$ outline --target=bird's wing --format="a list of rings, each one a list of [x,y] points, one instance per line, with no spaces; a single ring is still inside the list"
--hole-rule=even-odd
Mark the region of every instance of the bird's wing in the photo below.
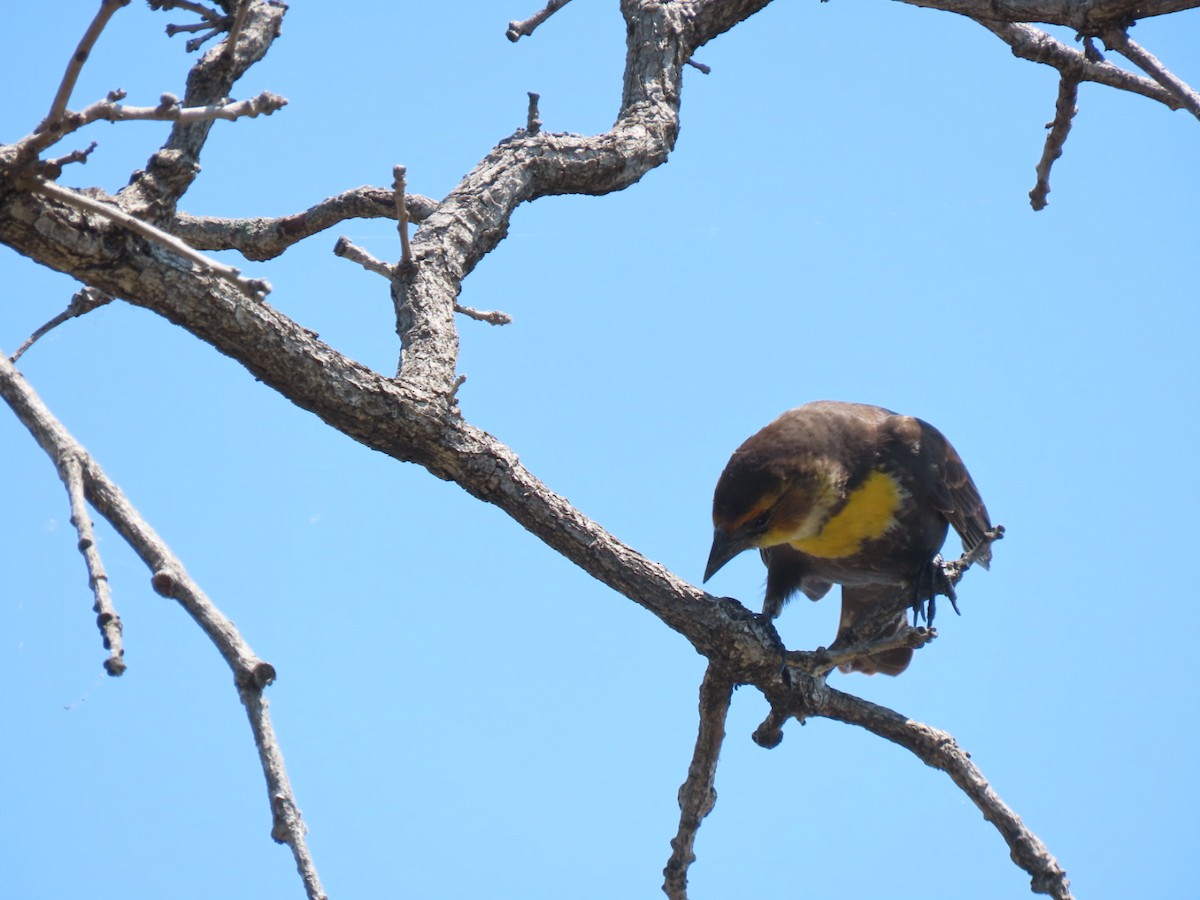
[[[906,446],[916,467],[915,485],[926,493],[923,499],[944,515],[961,538],[968,552],[979,546],[992,526],[985,505],[961,457],[940,431],[922,420],[906,416],[893,416],[889,421],[891,435]],[[986,568],[991,558],[990,549],[977,560]]]

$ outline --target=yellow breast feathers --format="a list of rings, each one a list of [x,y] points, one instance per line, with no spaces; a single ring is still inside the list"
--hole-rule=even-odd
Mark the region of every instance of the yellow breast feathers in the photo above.
[[[823,558],[839,558],[852,555],[860,550],[865,543],[883,535],[895,522],[894,514],[902,498],[902,489],[893,477],[876,469],[850,495],[844,507],[825,522],[818,532],[811,537],[790,541],[791,546],[810,555]]]

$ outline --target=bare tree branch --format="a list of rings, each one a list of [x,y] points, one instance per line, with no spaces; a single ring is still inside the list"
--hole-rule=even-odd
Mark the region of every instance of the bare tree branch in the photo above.
[[[836,668],[850,665],[857,660],[867,658],[888,650],[904,648],[920,649],[937,638],[937,629],[930,627],[910,627],[902,629],[893,636],[877,640],[865,640],[841,647],[821,648],[815,651],[787,651],[784,655],[784,663],[801,669],[815,676],[824,676]]]
[[[509,23],[505,36],[512,42],[518,41],[520,37],[532,35],[536,28],[556,12],[567,4],[571,0],[549,0],[547,6],[526,20],[520,22],[514,21]]]
[[[70,206],[99,214],[128,229],[228,281],[244,294],[253,299],[260,299],[271,291],[266,280],[242,278],[239,269],[223,264],[204,256],[173,236],[151,225],[123,212],[114,205],[101,202],[38,177],[20,182],[21,186],[54,198]]]
[[[396,277],[396,267],[376,258],[363,248],[359,247],[343,236],[338,239],[334,249],[334,254],[357,263],[364,268],[390,280]],[[454,311],[473,319],[495,325],[511,324],[511,316],[501,311],[482,311],[469,307],[465,307],[455,302]],[[459,385],[463,380],[460,375]]]
[[[224,42],[226,54],[232,54],[245,23],[250,4],[248,0],[234,0],[236,7],[236,11],[233,15],[228,34]]]
[[[810,693],[801,707],[804,711],[862,727],[907,749],[931,767],[944,771],[998,830],[1009,846],[1013,860],[1030,874],[1032,892],[1050,895],[1057,900],[1072,900],[1069,881],[1065,872],[1042,842],[1002,800],[971,760],[970,754],[960,748],[951,735],[907,718],[891,710],[814,682]]]
[[[10,359],[14,364],[39,339],[59,325],[69,320],[83,315],[112,301],[112,297],[94,289],[85,287],[74,294],[66,309],[37,329],[12,355]]]
[[[1126,71],[1107,62],[1090,60],[1086,54],[1059,41],[1042,31],[1029,25],[1005,23],[986,19],[975,20],[1010,45],[1014,56],[1055,67],[1065,76],[1069,75],[1081,81],[1093,82],[1144,96],[1162,103],[1171,109],[1180,109],[1183,105],[1178,96],[1151,80]]]
[[[358,264],[366,270],[380,275],[390,281],[395,275],[394,267],[390,264],[378,259],[363,248],[353,243],[347,237],[343,236],[337,240],[333,251],[336,256],[348,259]]]
[[[60,157],[44,161],[37,169],[37,173],[50,180],[56,180],[61,174],[64,167],[72,163],[86,164],[88,158],[97,147],[97,143],[93,141],[85,149],[77,149]]]
[[[102,0],[99,10],[80,41],[68,64],[62,80],[46,117],[38,127],[38,132],[54,132],[58,128],[84,64],[87,60],[96,41],[106,25],[116,11],[130,2],[130,0]]]
[[[265,91],[250,100],[230,101],[199,107],[181,107],[178,98],[168,93],[161,96],[159,105],[155,107],[129,107],[115,101],[125,95],[115,90],[107,99],[93,103],[78,113],[63,112],[53,128],[35,132],[15,145],[24,157],[31,157],[60,141],[66,136],[96,121],[170,121],[190,123],[221,119],[232,121],[241,118],[269,115],[286,105],[287,99]]]
[[[71,519],[79,538],[77,546],[84,557],[89,576],[89,583],[95,598],[93,609],[96,613],[104,647],[111,652],[103,664],[109,676],[119,676],[125,671],[126,665],[123,659],[122,624],[112,602],[108,577],[96,546],[92,523],[86,507],[82,468],[79,458],[72,453],[56,461],[68,492],[72,514]]]
[[[219,14],[214,9],[189,0],[149,0],[148,4],[152,10],[161,10],[182,9],[200,15],[208,26],[217,26],[221,24],[225,17]]]
[[[283,217],[231,218],[193,216],[183,212],[178,212],[169,230],[194,248],[202,250],[236,250],[249,260],[263,261],[280,256],[295,243],[349,219],[360,218],[396,218],[394,191],[370,186],[362,186],[323,200],[304,211]],[[429,198],[409,193],[404,200],[410,222],[422,223],[438,205]]]
[[[1052,165],[1062,154],[1062,149],[1069,134],[1074,116],[1077,111],[1078,80],[1075,76],[1063,75],[1060,79],[1059,89],[1054,120],[1047,126],[1049,130],[1042,156],[1036,168],[1037,180],[1035,187],[1030,192],[1031,204],[1034,210],[1042,210],[1047,204],[1046,198],[1050,190],[1049,178]]]
[[[212,118],[176,121],[165,144],[117,195],[117,200],[125,211],[136,217],[165,227],[174,217],[176,205],[199,172],[200,155],[213,123]],[[238,43],[227,53],[223,44],[209,50],[190,70],[181,107],[192,108],[220,105],[230,96],[233,85],[251,66],[264,57],[279,33],[287,5],[277,0],[244,0],[245,22]]]
[[[1172,73],[1152,54],[1132,40],[1124,29],[1112,28],[1102,33],[1101,37],[1108,48],[1119,52],[1144,71],[1173,95],[1179,99],[1181,105],[1200,119],[1200,95]]]
[[[1197,0],[1079,0],[961,0],[900,0],[911,5],[957,13],[978,20],[984,19],[1014,23],[1036,22],[1069,27],[1082,34],[1096,34],[1118,22],[1126,24],[1134,20],[1180,12],[1200,6]]]
[[[151,584],[156,592],[177,601],[211,640],[233,673],[235,684],[250,721],[266,782],[272,813],[272,838],[290,846],[310,900],[327,900],[305,839],[305,830],[287,775],[282,753],[271,724],[264,689],[276,679],[274,667],[257,657],[233,624],[191,579],[180,561],[140,515],[115,483],[44,405],[40,398],[4,355],[0,353],[0,394],[61,472],[72,495],[72,519],[80,529],[81,550],[85,539],[91,541],[90,524],[81,494],[108,521],[152,572]],[[103,607],[97,595],[97,613],[103,619],[112,607]],[[116,664],[122,666],[119,639],[114,648]],[[120,637],[119,620],[112,616],[108,622]],[[92,570],[93,576],[104,580],[102,570]]]
[[[698,732],[693,756],[685,782],[680,787],[678,797],[681,814],[677,835],[671,841],[672,853],[664,870],[663,892],[672,900],[686,900],[688,867],[695,861],[694,840],[702,821],[713,809],[716,801],[715,774],[721,748],[725,735],[725,726],[734,683],[710,661],[700,688]]]

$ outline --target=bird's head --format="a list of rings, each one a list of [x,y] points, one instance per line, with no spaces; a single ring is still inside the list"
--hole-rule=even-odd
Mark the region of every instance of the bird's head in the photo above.
[[[705,582],[735,556],[748,549],[770,547],[809,537],[817,531],[825,516],[829,493],[811,470],[797,466],[794,459],[783,463],[775,456],[743,452],[744,448],[735,453],[719,479],[714,495],[713,511],[714,537],[704,576]]]

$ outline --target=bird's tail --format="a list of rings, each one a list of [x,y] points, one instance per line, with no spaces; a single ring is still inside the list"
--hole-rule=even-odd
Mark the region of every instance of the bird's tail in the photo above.
[[[893,585],[872,584],[868,585],[842,585],[842,607],[838,633],[833,646],[843,646],[866,640],[881,640],[894,636],[909,626],[904,610],[872,636],[864,634],[857,627],[859,622],[875,609],[880,602],[885,602],[895,597],[897,586]],[[906,647],[900,647],[857,658],[838,667],[842,672],[859,672],[870,675],[881,673],[893,676],[898,675],[906,669],[913,657],[913,649]]]

